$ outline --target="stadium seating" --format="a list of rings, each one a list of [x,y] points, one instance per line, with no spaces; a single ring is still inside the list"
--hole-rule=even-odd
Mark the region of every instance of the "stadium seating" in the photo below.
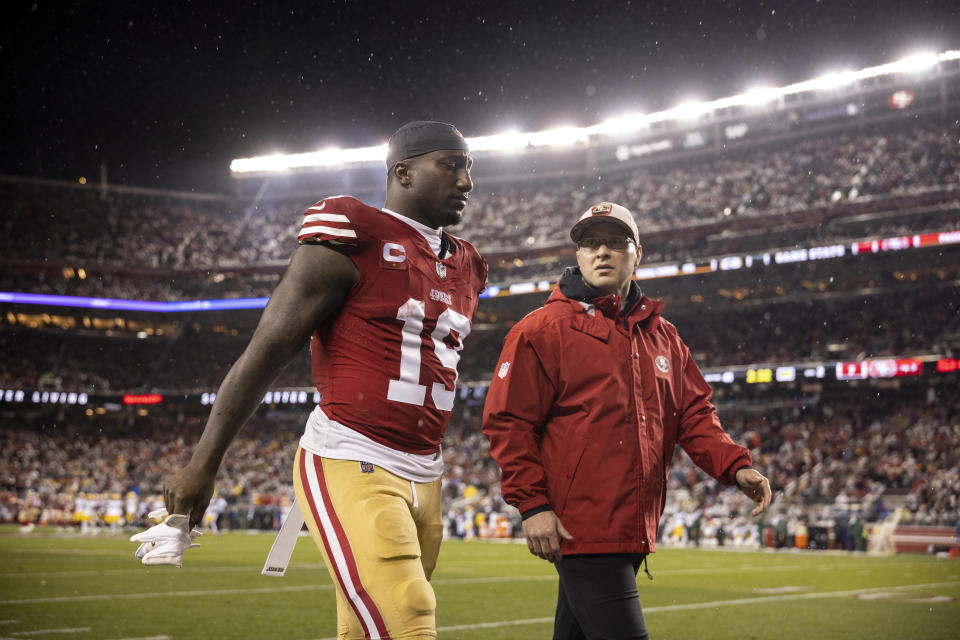
[[[960,164],[956,132],[932,120],[894,129],[859,131],[765,147],[744,148],[719,158],[687,159],[606,175],[601,185],[572,176],[479,185],[459,234],[476,242],[490,261],[492,284],[555,278],[574,260],[567,232],[575,214],[597,200],[613,200],[636,210],[644,235],[645,262],[692,261],[734,253],[957,230]],[[716,398],[723,421],[735,439],[747,443],[779,494],[776,511],[750,534],[745,498],[705,477],[679,452],[669,478],[670,497],[664,528],[676,521],[684,542],[698,518],[696,541],[751,541],[806,539],[807,545],[858,548],[853,523],[874,523],[900,506],[902,522],[939,526],[956,524],[960,489],[960,410],[950,378],[866,383],[815,381],[759,390],[736,385],[718,389]],[[273,198],[254,205],[232,197],[200,198],[0,180],[0,196],[7,207],[0,239],[0,291],[171,301],[270,295],[294,247],[299,214],[310,202],[299,197]],[[956,288],[960,270],[954,248],[938,253],[905,253],[869,261],[779,266],[776,270],[642,281],[644,291],[667,302],[664,315],[675,324],[702,367],[908,356],[957,358],[960,341]],[[214,391],[252,332],[259,310],[227,314],[108,314],[4,304],[0,333],[0,389],[83,392],[114,397],[127,392],[190,396]],[[163,474],[186,461],[202,427],[205,407],[185,402],[165,407],[53,407],[0,405],[0,521],[73,525],[76,497],[139,491],[141,516],[160,490]],[[463,389],[445,443],[444,501],[450,535],[494,535],[488,524],[495,513],[516,525],[516,515],[500,501],[497,471],[478,428],[484,381],[490,378],[505,332],[547,296],[544,292],[483,300],[460,364]],[[222,527],[273,527],[292,495],[289,462],[308,409],[265,405],[233,446],[217,481],[228,502]],[[276,387],[305,389],[311,386],[306,350],[278,379]]]

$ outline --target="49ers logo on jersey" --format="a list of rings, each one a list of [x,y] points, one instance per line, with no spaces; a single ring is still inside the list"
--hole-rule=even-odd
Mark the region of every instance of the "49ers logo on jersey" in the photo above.
[[[381,265],[382,268],[405,270],[408,268],[405,248],[401,243],[387,242],[382,242]]]

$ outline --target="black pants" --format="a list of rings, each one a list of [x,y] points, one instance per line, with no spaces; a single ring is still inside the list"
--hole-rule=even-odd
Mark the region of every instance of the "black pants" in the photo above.
[[[649,640],[649,635],[646,628],[640,603],[636,580],[637,573],[643,560],[644,554],[567,555],[555,564],[559,577],[559,589],[553,640]]]

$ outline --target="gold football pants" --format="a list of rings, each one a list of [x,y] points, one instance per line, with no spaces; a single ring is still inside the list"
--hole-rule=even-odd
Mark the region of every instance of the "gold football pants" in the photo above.
[[[338,637],[344,639],[435,639],[435,593],[428,581],[435,567],[442,537],[441,502],[441,482],[414,483],[368,463],[321,458],[298,447],[293,474],[297,500],[309,530],[323,556],[337,593]]]

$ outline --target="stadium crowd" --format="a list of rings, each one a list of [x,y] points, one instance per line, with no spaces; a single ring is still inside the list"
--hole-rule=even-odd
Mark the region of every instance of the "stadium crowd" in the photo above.
[[[476,242],[482,251],[507,257],[491,261],[491,283],[540,275],[555,281],[560,267],[573,263],[567,232],[572,215],[600,198],[633,207],[656,241],[644,250],[646,262],[699,259],[728,252],[955,229],[960,179],[960,145],[955,130],[935,124],[861,134],[852,133],[620,171],[588,184],[574,176],[478,186],[458,233]],[[857,547],[856,526],[883,519],[891,504],[902,504],[910,520],[923,524],[955,524],[960,490],[960,400],[944,395],[875,394],[863,390],[848,397],[782,398],[771,405],[722,405],[721,415],[734,438],[746,443],[780,495],[772,515],[752,522],[744,496],[706,478],[679,452],[668,480],[671,498],[661,527],[664,541],[752,544],[801,539],[813,522],[836,521],[845,548]],[[266,200],[256,207],[227,198],[198,199],[112,191],[102,200],[98,191],[2,182],[0,195],[9,210],[0,223],[0,290],[158,300],[268,296],[296,245],[297,217],[309,202]],[[935,353],[953,357],[960,325],[951,266],[914,274],[916,282],[898,289],[890,274],[845,270],[842,292],[811,281],[809,291],[780,291],[781,282],[751,282],[751,299],[698,300],[684,289],[667,293],[666,317],[677,325],[701,367]],[[124,496],[125,523],[136,526],[159,501],[162,476],[186,462],[201,428],[201,418],[153,410],[138,416],[133,409],[81,416],[82,408],[63,408],[58,418],[25,418],[8,411],[0,423],[0,521],[49,526],[116,524],[118,496]],[[31,331],[17,318],[0,331],[0,387],[84,392],[153,391],[192,393],[215,390],[244,345],[256,311],[242,312],[219,326],[177,315],[164,335],[138,336],[132,324],[107,332]],[[275,528],[291,500],[290,461],[306,416],[303,410],[262,411],[235,441],[217,480],[221,528]],[[448,536],[508,536],[516,532],[517,516],[500,500],[498,474],[478,425],[484,386],[464,386],[444,446],[444,509]],[[461,382],[489,380],[504,334],[531,306],[520,296],[484,304],[460,364]],[[275,387],[311,387],[307,350],[279,378]],[[566,247],[541,261],[521,259],[549,246]],[[824,209],[843,214],[820,225]],[[659,298],[656,281],[641,284]]]
[[[616,172],[588,184],[580,177],[547,178],[529,182],[479,185],[457,233],[473,241],[482,252],[522,258],[529,249],[566,245],[570,216],[598,199],[617,201],[639,213],[644,235],[662,233],[664,238],[647,249],[646,261],[689,260],[731,251],[770,248],[771,235],[765,235],[760,247],[755,235],[714,233],[705,237],[694,229],[737,219],[776,216],[770,231],[804,212],[846,207],[853,213],[955,200],[960,177],[960,142],[950,130],[936,123],[869,134],[847,134],[727,153],[721,157],[665,163]],[[171,196],[112,193],[102,200],[95,189],[70,189],[1,182],[0,197],[9,209],[2,223],[0,287],[7,291],[162,300],[202,297],[243,297],[268,295],[295,247],[298,216],[310,202],[298,200],[264,200],[255,206],[226,198],[191,200]],[[868,225],[866,233],[913,233],[946,229],[955,218],[916,216]],[[510,259],[505,270],[494,259],[492,278],[553,277],[557,264],[516,266]],[[851,228],[809,223],[791,242],[844,240],[856,232]],[[84,266],[88,276],[63,275],[63,266]],[[355,194],[376,201],[377,193]],[[691,233],[663,233],[688,228]]]
[[[721,406],[721,416],[730,435],[750,448],[759,469],[770,478],[778,497],[772,514],[757,523],[748,518],[752,504],[735,490],[724,488],[698,470],[684,453],[678,450],[668,479],[668,501],[661,530],[666,543],[688,541],[693,534],[711,545],[727,534],[727,544],[758,544],[758,528],[788,528],[791,538],[799,525],[838,520],[873,523],[883,519],[893,504],[903,505],[909,523],[953,526],[960,514],[960,399],[931,386],[926,394],[914,392],[819,397],[782,396],[773,405]],[[90,500],[106,516],[109,497],[137,495],[135,515],[126,522],[139,527],[146,512],[158,505],[163,475],[187,460],[199,434],[202,419],[193,416],[181,420],[156,410],[146,417],[135,418],[125,412],[78,421],[5,427],[0,457],[0,521],[71,527],[80,521],[76,500]],[[252,420],[230,450],[217,481],[218,495],[224,498],[219,528],[276,528],[293,495],[289,468],[306,415],[305,410],[263,411]],[[508,536],[515,532],[516,514],[500,499],[498,472],[479,427],[481,397],[461,402],[444,442],[445,467],[443,496],[449,536],[461,537]]]
[[[717,308],[705,304],[667,307],[663,315],[677,326],[701,367],[770,363],[809,362],[927,354],[953,355],[953,338],[960,335],[960,322],[955,299],[940,288],[911,287],[909,297],[900,292],[794,301],[788,296],[761,306],[740,304]],[[214,391],[246,344],[248,330],[233,336],[214,333],[210,326],[189,324],[173,335],[141,340],[131,336],[123,338],[92,337],[27,330],[0,332],[0,346],[5,356],[0,362],[0,388],[106,393],[111,391],[181,393]],[[475,330],[462,354],[459,368],[461,380],[471,382],[490,380],[502,341],[513,322],[500,318]],[[312,387],[307,349],[284,371],[273,387]],[[713,322],[701,322],[703,312],[709,312]],[[522,317],[523,308],[513,318]]]
[[[616,202],[641,215],[643,232],[692,227],[720,221],[729,216],[756,218],[777,213],[796,212],[859,199],[937,191],[960,182],[960,142],[945,129],[935,125],[869,135],[843,135],[724,155],[721,159],[654,165],[612,176],[588,186],[569,179],[559,179],[552,183],[508,187],[480,200],[471,211],[463,232],[485,250],[548,246],[566,243],[571,211],[581,211],[598,199]]]
[[[905,289],[880,294],[827,297],[778,296],[758,304],[733,303],[718,307],[707,303],[665,306],[664,316],[677,326],[701,368],[770,363],[812,362],[929,354],[952,357],[960,331],[960,316],[952,287],[906,285]],[[0,332],[0,346],[5,356],[0,362],[0,388],[96,393],[127,392],[193,393],[214,391],[244,347],[258,312],[252,311],[247,327],[232,334],[215,332],[223,326],[185,321],[168,335],[139,340],[129,331],[125,337],[95,337],[68,332],[25,330]],[[460,379],[468,382],[489,381],[506,332],[529,308],[518,301],[515,308],[483,309],[459,363]],[[307,349],[283,372],[273,387],[312,387]],[[700,320],[708,312],[713,320],[707,324]]]

